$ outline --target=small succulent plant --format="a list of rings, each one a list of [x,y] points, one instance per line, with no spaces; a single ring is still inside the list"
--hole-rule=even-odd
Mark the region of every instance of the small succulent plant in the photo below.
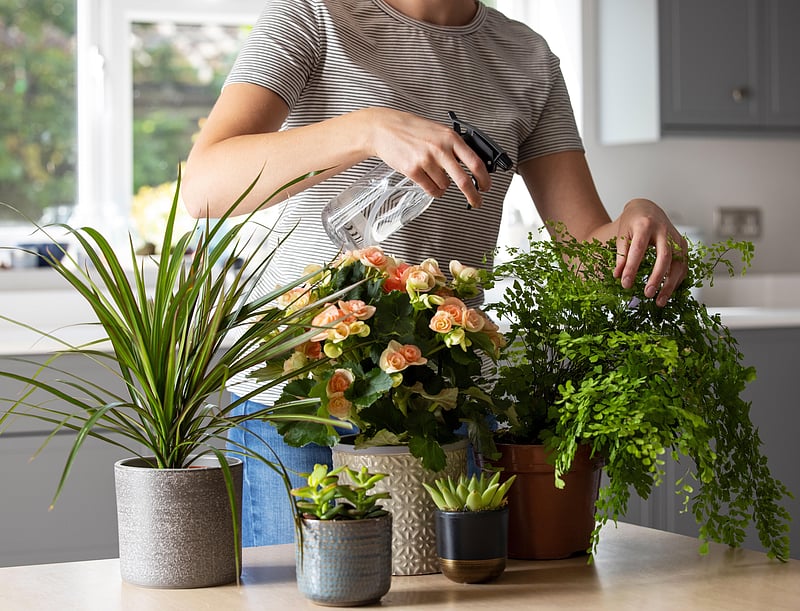
[[[456,481],[450,477],[435,480],[436,487],[422,483],[439,509],[443,511],[483,511],[499,509],[507,503],[506,494],[517,476],[513,475],[504,482],[500,483],[500,472],[495,472],[490,478],[484,472],[479,475],[474,474],[469,478],[462,474]]]
[[[316,464],[312,472],[302,474],[307,480],[308,485],[292,489],[291,494],[296,497],[295,506],[304,517],[315,517],[321,520],[368,519],[382,516],[388,514],[377,501],[390,498],[389,492],[374,492],[370,494],[376,483],[387,476],[383,473],[369,473],[365,466],[357,472],[345,465],[329,470],[328,465]],[[352,483],[339,483],[339,476],[343,472],[350,478]]]

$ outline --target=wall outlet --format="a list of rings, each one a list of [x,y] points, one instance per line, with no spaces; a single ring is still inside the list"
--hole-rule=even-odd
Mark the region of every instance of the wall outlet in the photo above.
[[[714,225],[717,236],[721,238],[731,238],[739,240],[743,239],[747,240],[760,237],[762,228],[761,223],[761,208],[731,207],[722,207],[715,210],[715,216]]]

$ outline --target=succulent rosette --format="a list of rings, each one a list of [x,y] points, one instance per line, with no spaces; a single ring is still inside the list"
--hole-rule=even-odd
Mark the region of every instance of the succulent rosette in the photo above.
[[[400,261],[374,246],[344,253],[328,267],[306,270],[309,281],[281,298],[280,306],[291,312],[303,307],[313,309],[311,327],[320,331],[289,355],[284,355],[252,374],[256,378],[280,366],[285,373],[296,373],[275,403],[282,405],[281,411],[331,416],[357,427],[356,446],[407,445],[429,470],[443,469],[446,459],[440,445],[456,441],[464,429],[472,437],[489,434],[483,420],[490,397],[479,387],[483,364],[496,358],[505,341],[496,324],[479,308],[467,304],[480,293],[478,270],[451,260],[447,277],[436,260],[427,259],[416,265]],[[286,442],[297,447],[310,443],[333,445],[340,441],[340,429],[311,422],[286,422],[275,423]]]

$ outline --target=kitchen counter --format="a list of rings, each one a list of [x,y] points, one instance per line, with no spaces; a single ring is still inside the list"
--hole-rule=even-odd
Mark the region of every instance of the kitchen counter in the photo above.
[[[698,542],[693,538],[621,523],[616,529],[612,523],[604,528],[595,564],[588,564],[585,557],[553,561],[509,561],[506,571],[498,580],[487,584],[455,584],[440,574],[396,577],[379,607],[417,610],[440,609],[607,609],[615,611],[649,609],[698,609],[709,610],[764,609],[776,610],[800,608],[800,560],[779,563],[758,552],[713,545],[707,557],[697,554]],[[242,584],[194,590],[144,589],[121,582],[117,559],[55,564],[0,568],[0,589],[4,611],[49,611],[53,609],[69,609],[113,611],[223,609],[227,611],[302,608],[319,608],[299,594],[295,581],[293,545],[245,548]]]

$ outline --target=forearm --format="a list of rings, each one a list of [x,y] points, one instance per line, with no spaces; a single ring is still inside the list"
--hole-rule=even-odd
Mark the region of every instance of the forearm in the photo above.
[[[198,217],[218,217],[227,210],[254,180],[258,179],[252,190],[237,208],[237,214],[247,213],[259,207],[277,191],[292,181],[311,172],[326,171],[292,185],[271,199],[267,205],[272,205],[317,183],[371,156],[366,144],[366,118],[357,111],[319,123],[289,130],[236,135],[213,142],[199,143],[193,149],[187,161],[182,190],[185,205],[192,215]]]

